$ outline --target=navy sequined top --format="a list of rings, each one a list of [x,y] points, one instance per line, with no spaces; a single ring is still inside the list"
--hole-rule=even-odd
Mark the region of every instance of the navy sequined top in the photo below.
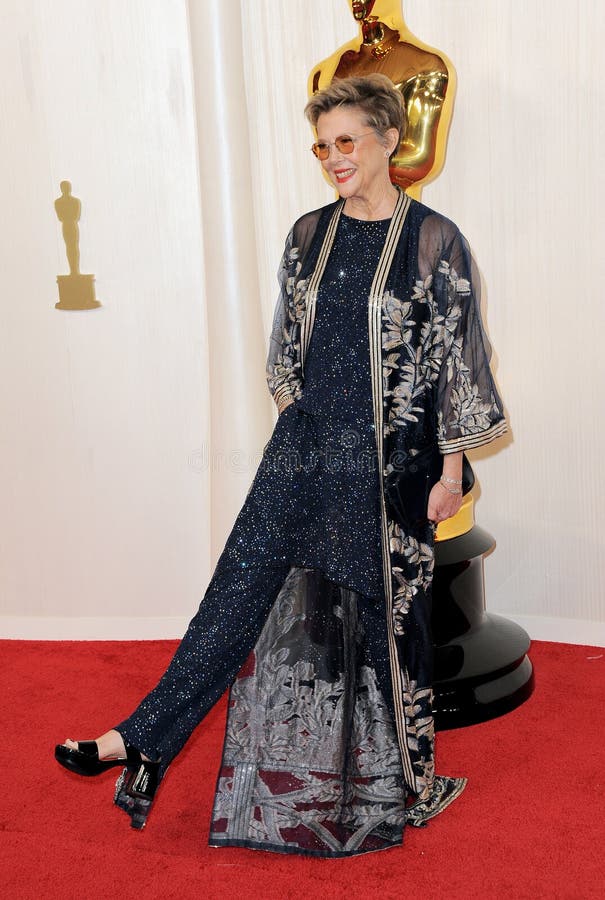
[[[378,480],[369,353],[368,300],[373,279],[391,219],[370,222],[342,215],[318,294],[314,327],[305,366],[303,396],[296,404],[300,412],[309,416],[312,422],[316,448],[314,463],[308,466],[308,480],[302,493],[306,507],[301,513],[305,525],[297,530],[299,545],[293,549],[299,564],[322,570],[332,581],[378,599],[383,593]]]

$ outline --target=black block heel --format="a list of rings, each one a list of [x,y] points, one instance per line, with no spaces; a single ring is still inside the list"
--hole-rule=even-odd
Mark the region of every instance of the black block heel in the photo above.
[[[151,809],[153,801],[161,780],[159,772],[160,768],[160,762],[144,761],[140,760],[136,767],[125,766],[117,781],[114,797],[114,803],[131,817],[131,827],[138,830],[143,829]]]

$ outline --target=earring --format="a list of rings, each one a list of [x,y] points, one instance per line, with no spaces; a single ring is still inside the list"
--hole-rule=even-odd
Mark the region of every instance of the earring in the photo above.
[[[390,155],[389,151],[387,149],[384,154],[385,158],[389,157]]]

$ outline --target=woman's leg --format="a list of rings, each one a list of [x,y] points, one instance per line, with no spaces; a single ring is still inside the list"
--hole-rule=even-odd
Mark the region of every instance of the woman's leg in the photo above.
[[[168,668],[157,685],[142,701],[132,715],[115,727],[122,738],[151,759],[160,759],[162,773],[183,746],[194,729],[233,681],[253,648],[290,567],[284,564],[250,563],[240,560],[236,566],[227,558],[219,563],[197,614],[193,619]]]

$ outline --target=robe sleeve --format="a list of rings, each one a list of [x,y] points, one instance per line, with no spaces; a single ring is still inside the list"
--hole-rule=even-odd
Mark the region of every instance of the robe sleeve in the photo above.
[[[275,309],[267,359],[266,372],[269,390],[279,408],[287,398],[298,400],[302,394],[302,381],[300,355],[300,322],[304,316],[306,279],[301,278],[302,267],[315,237],[322,216],[329,216],[335,204],[307,213],[297,220],[288,235],[278,272],[280,291]]]
[[[441,453],[445,454],[472,449],[489,442],[507,430],[503,407],[490,368],[491,348],[482,325],[478,292],[481,279],[473,263],[468,243],[453,225],[441,244],[442,250],[435,261],[436,269],[433,280],[438,308],[445,312],[443,326],[448,348],[440,368],[437,391],[438,445]]]
[[[287,237],[284,251],[278,272],[280,291],[275,310],[270,338],[266,368],[267,381],[269,390],[278,407],[288,398],[297,399],[297,355],[294,340],[295,316],[293,312],[292,296],[296,276],[300,268],[297,249],[294,245],[293,236],[293,229]]]

